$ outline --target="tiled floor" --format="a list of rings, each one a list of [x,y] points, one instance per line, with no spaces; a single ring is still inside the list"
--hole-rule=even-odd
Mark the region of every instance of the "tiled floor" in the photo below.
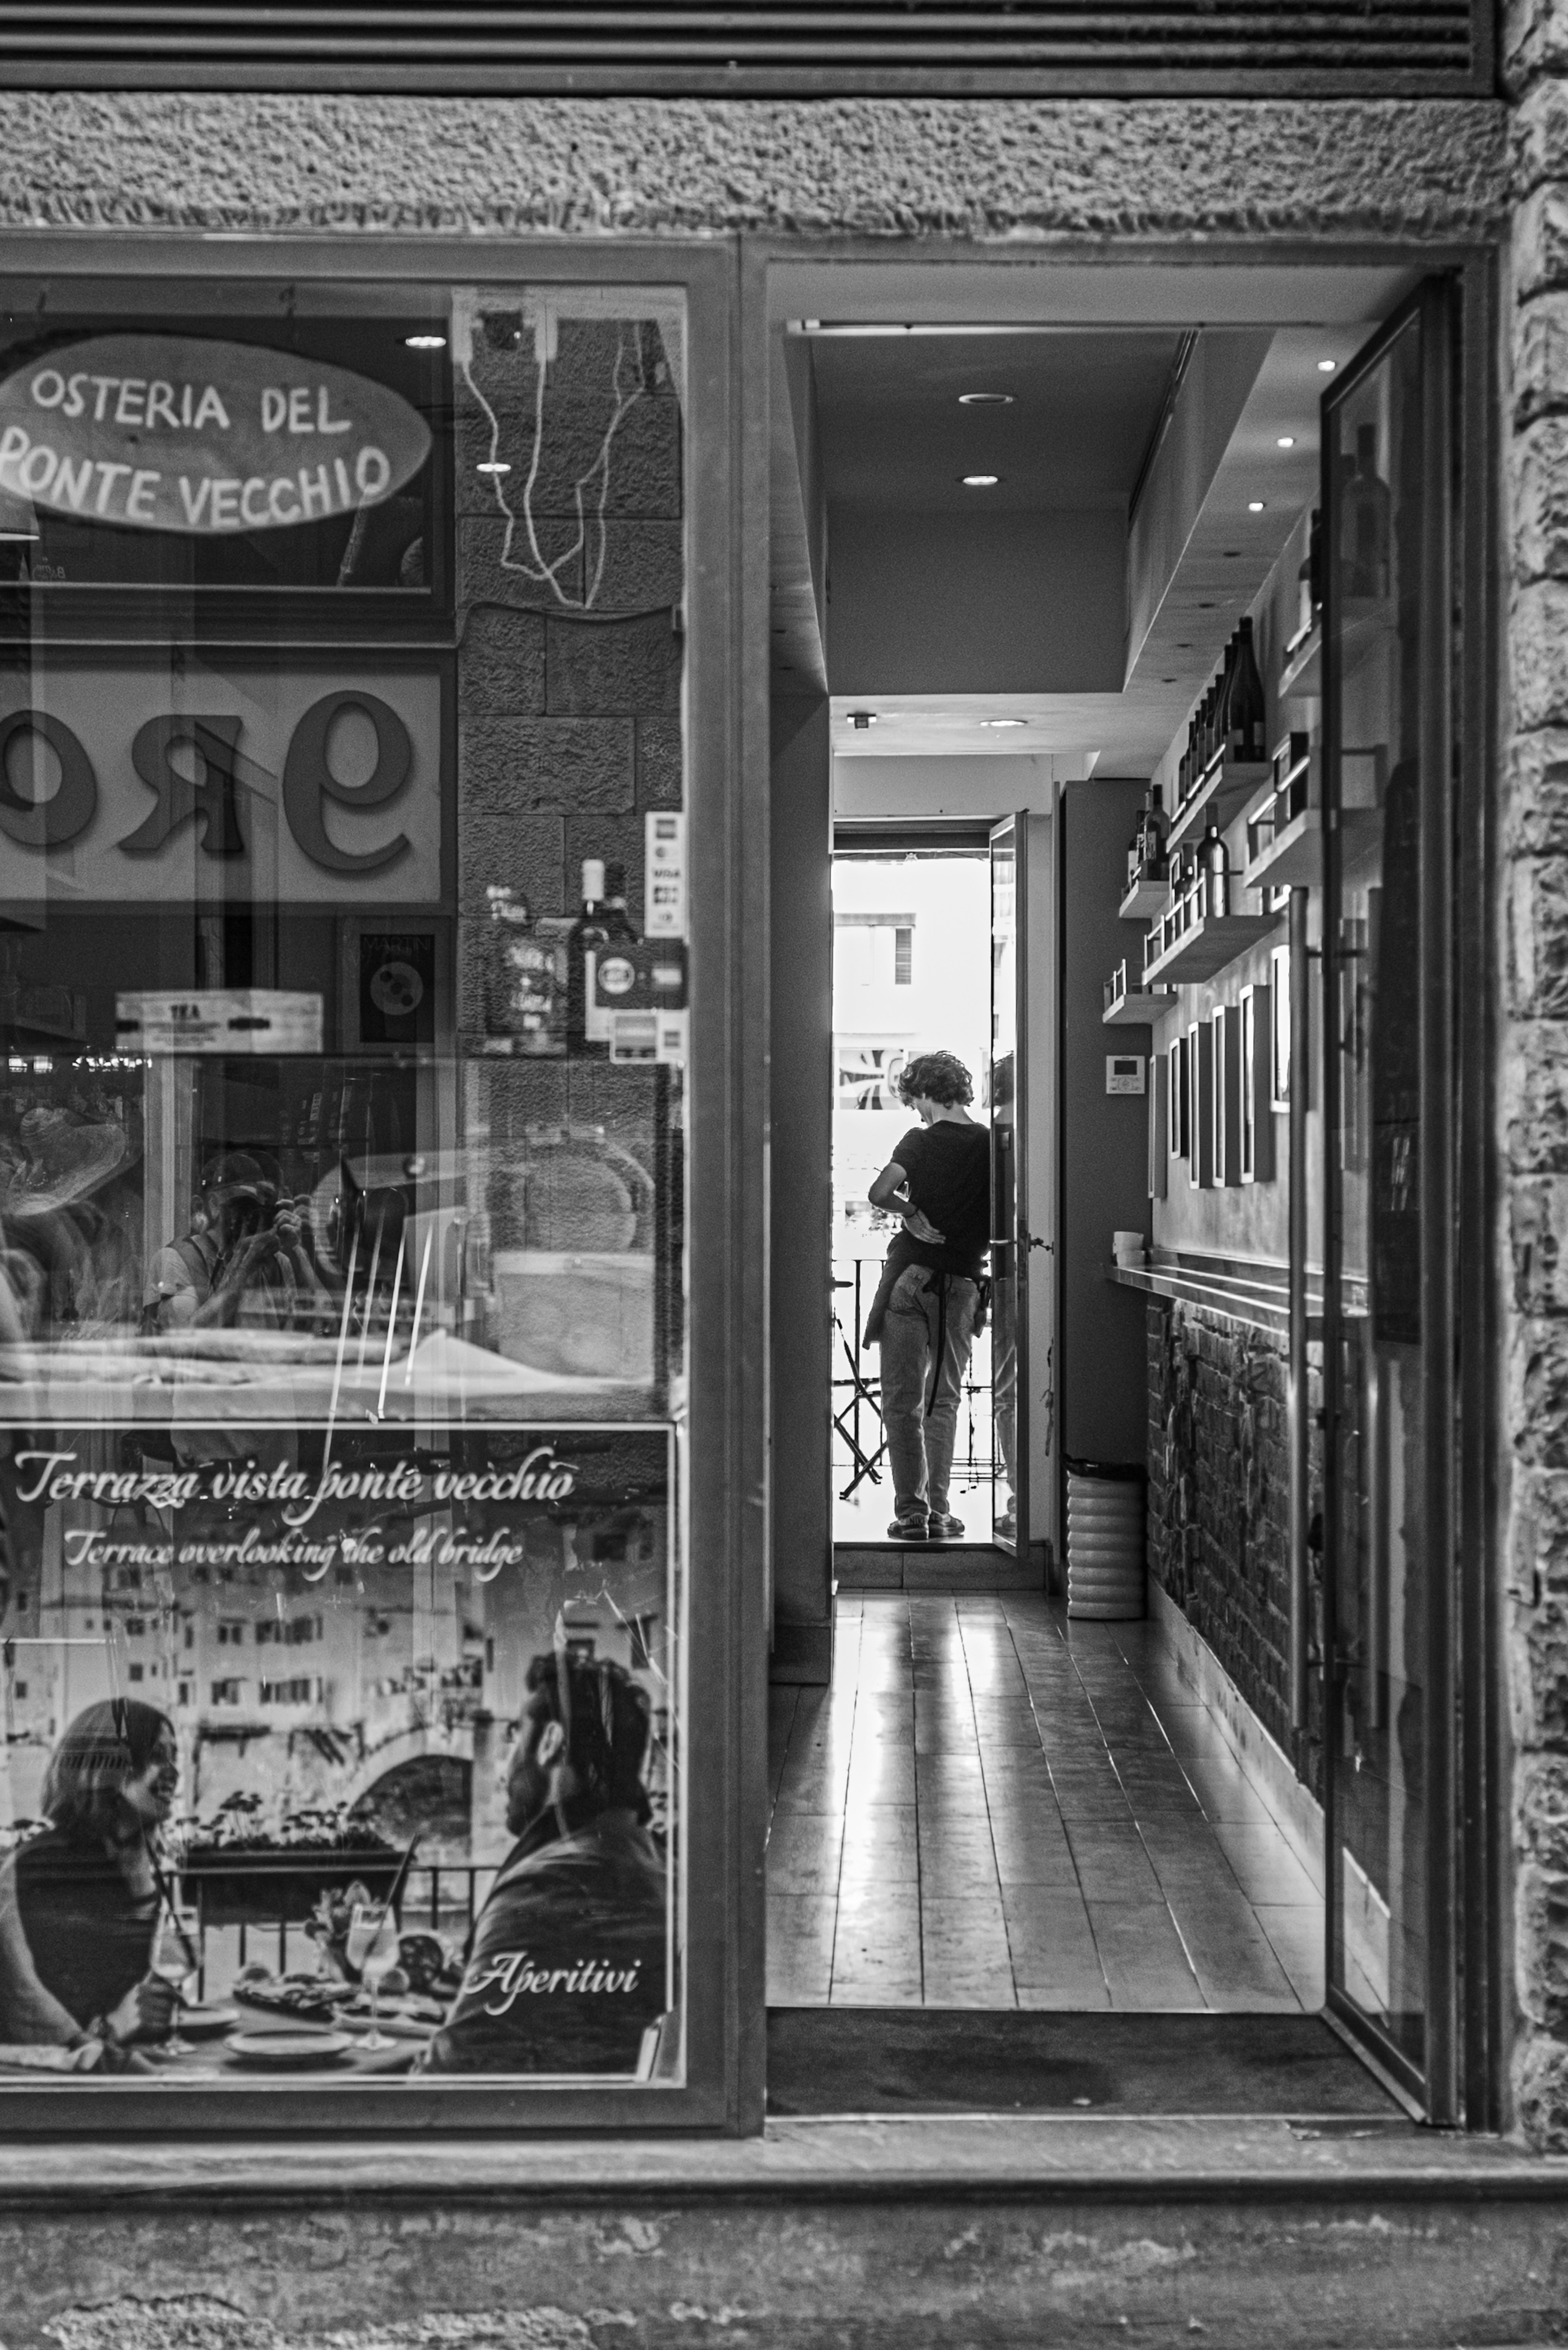
[[[1301,2012],[1323,2004],[1322,1899],[1190,1685],[1179,1679],[1150,1625],[1068,1624],[1063,1606],[1033,1594],[964,1595],[841,1593],[835,1689],[772,1690],[769,1890],[769,2003]]]

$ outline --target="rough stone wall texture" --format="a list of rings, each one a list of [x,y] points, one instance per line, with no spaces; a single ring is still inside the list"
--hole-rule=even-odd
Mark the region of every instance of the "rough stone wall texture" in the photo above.
[[[1517,105],[1512,120],[1511,380],[1505,417],[1511,593],[1510,625],[1511,735],[1505,775],[1502,847],[1508,923],[1501,1137],[1509,1240],[1508,1430],[1511,1458],[1507,1573],[1515,1762],[1515,1976],[1521,2017],[1513,2076],[1521,2125],[1538,2144],[1568,2148],[1568,10],[1560,0],[1528,0],[1510,10],[1504,54]]]
[[[1179,1304],[1147,1308],[1148,1415],[1147,1552],[1149,1571],[1214,1653],[1246,1700],[1321,1801],[1323,1795],[1321,1731],[1315,1720],[1299,1741],[1291,1729],[1289,1687],[1289,1452],[1285,1407],[1287,1360],[1282,1342],[1230,1317]],[[1309,1413],[1320,1402],[1321,1374],[1309,1371]],[[1314,1458],[1314,1491],[1322,1462]]]
[[[811,103],[629,99],[526,100],[250,95],[49,94],[0,91],[0,226],[43,227],[713,234],[724,231],[957,236],[1371,233],[1421,237],[1475,232],[1502,218],[1504,109],[1489,101],[1046,101],[848,99]]]

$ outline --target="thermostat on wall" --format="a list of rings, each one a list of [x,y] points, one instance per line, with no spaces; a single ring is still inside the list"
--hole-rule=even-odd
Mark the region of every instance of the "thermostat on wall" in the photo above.
[[[1106,1091],[1108,1096],[1126,1095],[1143,1096],[1146,1092],[1146,1060],[1140,1055],[1109,1055],[1106,1061]]]

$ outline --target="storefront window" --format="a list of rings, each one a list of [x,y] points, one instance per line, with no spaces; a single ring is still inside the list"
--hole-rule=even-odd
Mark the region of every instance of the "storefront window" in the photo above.
[[[45,282],[5,288],[0,336],[0,1460],[4,1745],[0,1774],[0,2088],[489,2081],[679,2083],[684,2064],[680,1915],[686,985],[684,297],[607,287],[204,289]]]

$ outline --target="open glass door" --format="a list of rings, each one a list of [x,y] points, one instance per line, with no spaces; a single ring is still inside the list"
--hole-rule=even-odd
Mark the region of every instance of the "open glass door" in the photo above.
[[[1451,885],[1451,338],[1446,287],[1426,287],[1324,400],[1326,580],[1324,650],[1325,955],[1324,1613],[1328,1972],[1329,2009],[1436,2122],[1455,2118],[1453,1504],[1452,1038],[1449,913]]]
[[[1026,1557],[1031,1521],[1028,1503],[1028,1431],[1023,1418],[1028,1393],[1028,1246],[1023,1229],[1026,1200],[1023,1072],[1026,1065],[1026,816],[1011,816],[993,827],[991,836],[992,974],[992,1033],[988,1097],[992,1122],[992,1222],[993,1474],[992,1540]]]

